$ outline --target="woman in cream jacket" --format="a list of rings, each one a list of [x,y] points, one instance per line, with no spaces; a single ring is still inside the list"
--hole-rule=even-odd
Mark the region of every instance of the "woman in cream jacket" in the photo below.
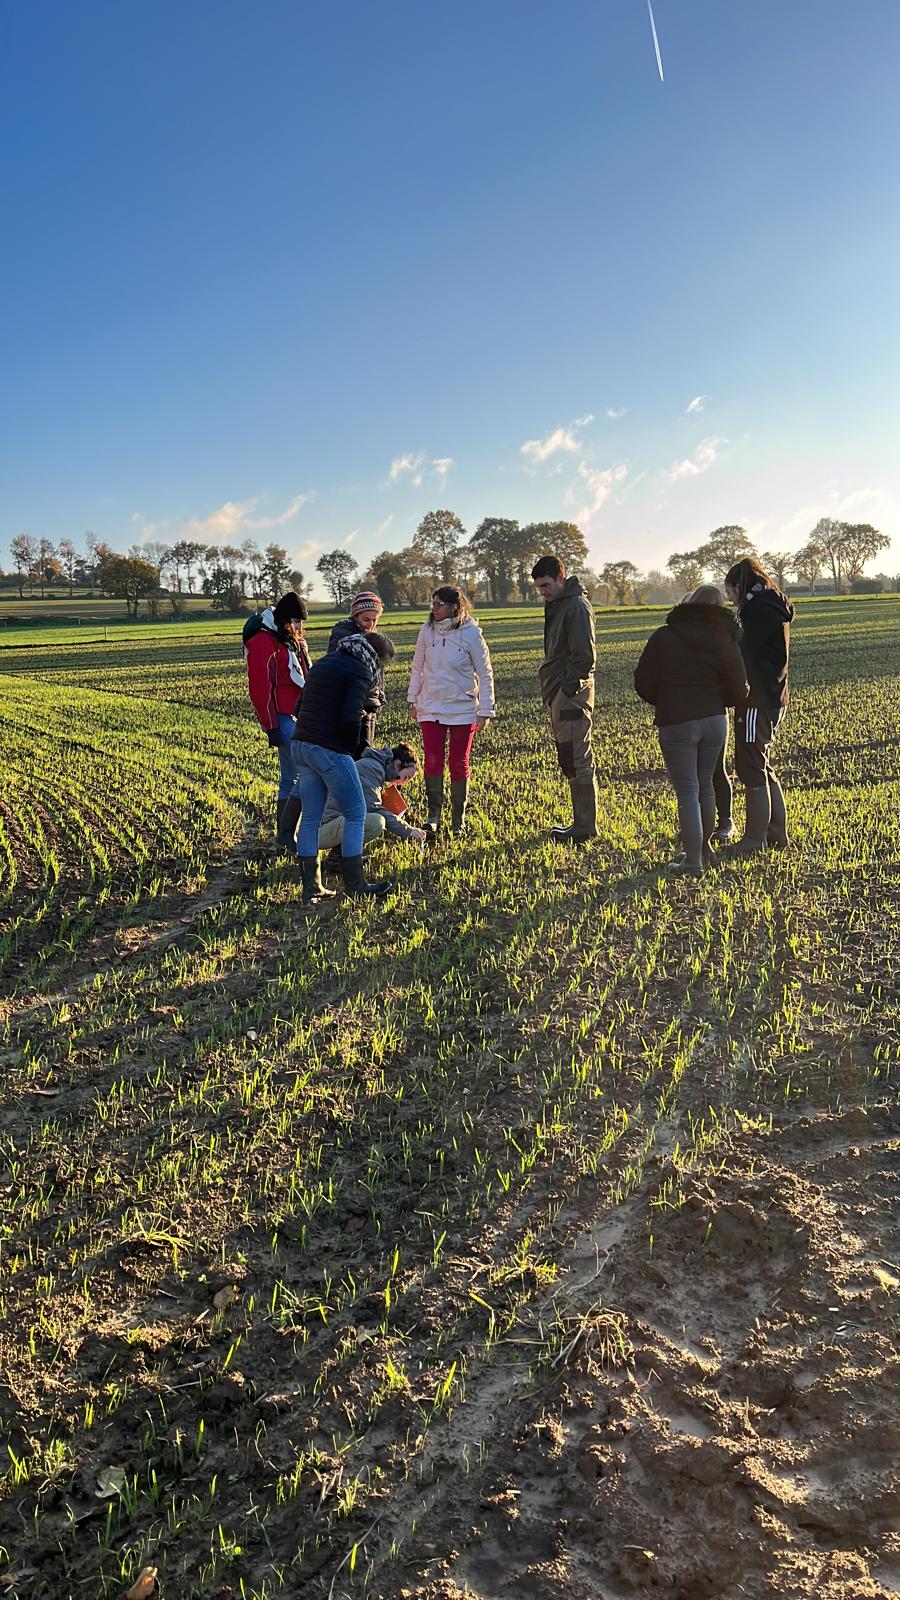
[[[427,828],[433,836],[438,830],[443,801],[445,765],[449,764],[452,832],[460,835],[464,827],[470,769],[470,756],[474,737],[495,714],[494,685],[490,656],[481,630],[472,617],[468,602],[457,586],[441,585],[433,593],[430,615],[420,630],[413,659],[408,698],[414,720],[419,723],[423,739],[425,783],[429,806]]]

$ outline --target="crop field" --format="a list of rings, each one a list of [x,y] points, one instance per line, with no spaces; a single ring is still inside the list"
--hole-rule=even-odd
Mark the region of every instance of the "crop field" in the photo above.
[[[542,616],[534,610],[482,618],[498,676],[499,720],[475,741],[471,829],[423,857],[412,845],[376,846],[399,887],[377,908],[338,898],[304,910],[295,866],[271,851],[276,764],[248,709],[238,623],[48,643],[36,634],[0,644],[0,1594],[24,1600],[150,1595],[154,1567],[163,1600],[394,1600],[733,1600],[737,1596],[860,1600],[900,1593],[900,675],[900,600],[801,602],[793,637],[793,703],[777,751],[796,846],[686,880],[667,875],[676,819],[648,710],[632,694],[631,669],[659,615],[638,610],[600,617],[595,741],[602,786],[599,839],[577,854],[549,844],[544,830],[566,812],[536,687]],[[404,695],[416,624],[385,620],[395,643],[384,742],[410,734]],[[314,655],[328,630],[316,617],[309,631]]]

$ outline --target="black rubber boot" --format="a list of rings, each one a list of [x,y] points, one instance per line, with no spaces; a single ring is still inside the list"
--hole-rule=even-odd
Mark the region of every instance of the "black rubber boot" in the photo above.
[[[451,780],[450,784],[451,804],[451,823],[452,833],[457,836],[461,835],[465,829],[468,794],[468,779]]]
[[[370,882],[365,879],[362,854],[351,857],[342,857],[342,865],[344,884],[347,894],[352,897],[374,896],[383,897],[395,888],[394,880],[384,880],[377,882]]]
[[[597,836],[596,820],[597,800],[596,779],[570,780],[573,815],[573,822],[567,827],[555,827],[550,829],[550,838],[556,843],[584,843]]]
[[[424,781],[428,805],[428,814],[424,825],[426,832],[433,836],[437,834],[439,827],[444,795],[444,781],[443,776],[426,777]]]
[[[787,828],[786,808],[784,794],[778,779],[773,775],[769,776],[769,786],[771,815],[766,837],[769,847],[777,849],[787,849],[791,843]]]
[[[302,900],[304,904],[310,904],[324,898],[334,897],[335,891],[323,888],[319,866],[319,855],[310,857],[299,856],[303,881]]]
[[[570,790],[572,798],[573,821],[567,825],[555,825],[549,829],[549,836],[552,841],[558,843],[572,843],[575,825],[574,818],[575,801],[574,794],[575,784],[570,779]]]
[[[730,856],[743,856],[757,853],[765,849],[771,817],[771,803],[768,785],[762,785],[745,790],[746,800],[746,811],[745,830],[743,838],[728,852]]]
[[[276,848],[293,852],[295,848],[297,827],[299,822],[301,811],[301,803],[299,798],[292,795],[283,801],[279,801],[277,810],[278,826],[276,837]]]

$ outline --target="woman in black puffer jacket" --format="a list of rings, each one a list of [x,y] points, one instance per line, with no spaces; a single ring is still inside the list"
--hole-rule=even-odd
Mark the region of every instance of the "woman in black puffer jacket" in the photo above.
[[[388,881],[375,884],[365,881],[362,856],[366,803],[355,762],[365,708],[378,679],[379,668],[393,657],[394,649],[387,637],[372,632],[344,638],[335,651],[316,661],[307,678],[293,742],[297,776],[294,790],[302,804],[297,846],[303,877],[303,901],[308,904],[330,893],[322,887],[318,858],[319,828],[326,802],[331,799],[333,812],[345,818],[341,846],[344,883],[349,894],[386,894],[393,885]]]
[[[676,606],[645,647],[634,674],[635,689],[641,698],[654,706],[662,754],[677,797],[682,843],[686,856],[684,869],[700,876],[717,815],[712,775],[726,743],[728,705],[744,706],[747,694],[747,679],[739,643],[740,631],[714,586],[702,586],[686,603]]]

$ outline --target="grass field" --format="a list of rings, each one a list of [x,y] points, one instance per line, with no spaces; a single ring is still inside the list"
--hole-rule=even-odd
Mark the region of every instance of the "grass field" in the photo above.
[[[895,1204],[900,1151],[900,600],[802,602],[794,632],[793,704],[778,750],[796,848],[683,881],[666,876],[676,818],[647,710],[633,697],[629,674],[657,615],[636,611],[600,617],[596,746],[603,789],[599,840],[577,855],[547,844],[544,829],[565,812],[535,687],[542,617],[533,610],[483,617],[498,676],[500,718],[475,744],[472,830],[424,860],[411,846],[377,847],[398,873],[398,892],[378,908],[338,899],[304,912],[294,869],[270,852],[275,763],[249,713],[237,624],[118,632],[114,640],[0,638],[0,1583],[13,1600],[120,1595],[151,1565],[165,1597],[417,1597],[421,1600],[611,1600],[896,1595],[900,1581],[900,1223]],[[386,740],[407,734],[404,693],[416,623],[394,619]],[[315,654],[329,623],[317,617],[309,633]]]

